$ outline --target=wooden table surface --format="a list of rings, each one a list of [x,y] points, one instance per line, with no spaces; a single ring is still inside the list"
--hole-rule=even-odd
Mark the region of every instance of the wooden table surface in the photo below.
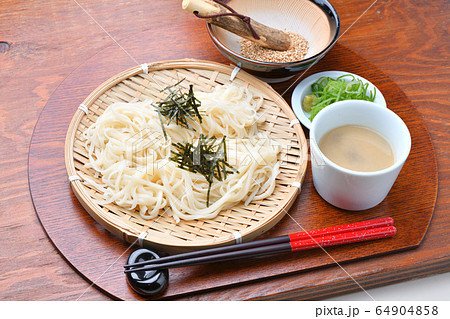
[[[70,267],[54,247],[44,231],[35,213],[28,186],[28,150],[34,127],[43,108],[60,83],[76,68],[98,52],[131,36],[149,30],[156,25],[155,34],[165,36],[160,26],[177,24],[175,17],[192,21],[192,32],[202,33],[204,41],[209,41],[204,25],[181,9],[181,0],[138,0],[134,1],[110,0],[89,1],[59,0],[25,2],[5,0],[0,2],[0,177],[2,181],[0,188],[0,300],[109,300],[107,296],[93,288]],[[425,239],[418,249],[357,262],[360,270],[363,264],[367,276],[359,282],[365,288],[376,286],[380,278],[391,278],[392,282],[450,271],[450,265],[450,215],[450,167],[449,128],[450,118],[448,93],[449,81],[449,2],[445,0],[428,1],[398,0],[332,0],[341,17],[342,29],[339,43],[354,51],[381,69],[402,89],[420,113],[427,127],[435,149],[439,174],[439,190],[434,216]],[[258,291],[259,298],[284,299],[297,299],[296,290],[309,274],[301,274],[295,277],[247,285],[247,291]],[[224,291],[204,293],[191,299],[247,299],[251,294],[231,288]],[[320,270],[317,277],[332,278],[342,271],[338,266]],[[360,288],[349,278],[338,282],[334,286],[346,287],[349,292]],[[344,265],[347,273],[354,274],[355,262]],[[323,297],[332,294],[332,287],[324,287]],[[272,293],[274,284],[278,285],[277,294]],[[304,288],[302,298],[307,298]]]

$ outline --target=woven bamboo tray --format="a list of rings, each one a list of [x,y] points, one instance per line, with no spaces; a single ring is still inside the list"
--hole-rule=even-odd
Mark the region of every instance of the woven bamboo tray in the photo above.
[[[281,163],[280,172],[274,192],[269,198],[251,203],[247,206],[240,202],[229,210],[224,210],[214,219],[206,220],[182,221],[175,223],[174,219],[163,214],[152,220],[143,220],[137,212],[126,210],[114,204],[102,205],[102,194],[84,183],[79,177],[86,175],[95,180],[94,171],[84,167],[88,159],[80,137],[83,131],[93,123],[102,114],[106,107],[115,102],[143,101],[149,99],[156,101],[162,98],[160,82],[167,86],[177,83],[180,79],[185,78],[184,83],[194,84],[194,90],[209,92],[216,86],[230,82],[234,68],[216,63],[190,59],[186,60],[165,61],[142,65],[127,70],[109,79],[93,91],[84,101],[75,114],[68,129],[65,145],[65,164],[72,188],[79,201],[91,216],[106,229],[130,243],[139,243],[144,246],[158,249],[173,253],[234,243],[238,233],[244,241],[249,241],[273,227],[288,211],[297,195],[304,178],[307,164],[307,145],[303,131],[290,107],[277,92],[265,83],[240,70],[232,80],[235,85],[247,87],[251,92],[264,98],[264,102],[259,112],[265,112],[266,122],[258,129],[268,132],[271,138],[281,141],[284,146],[279,159]]]

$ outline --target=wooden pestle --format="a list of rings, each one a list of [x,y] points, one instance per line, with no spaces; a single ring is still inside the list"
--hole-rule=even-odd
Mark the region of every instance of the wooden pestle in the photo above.
[[[209,16],[232,12],[223,6],[211,0],[183,0],[182,5],[183,9],[200,16],[206,16],[205,20],[209,23],[216,25],[231,32],[256,43],[260,46],[282,51],[288,50],[292,44],[289,36],[286,32],[266,26],[252,19],[250,23],[253,29],[259,37],[259,39],[255,38],[247,23],[242,19],[235,16],[226,16],[206,17]]]

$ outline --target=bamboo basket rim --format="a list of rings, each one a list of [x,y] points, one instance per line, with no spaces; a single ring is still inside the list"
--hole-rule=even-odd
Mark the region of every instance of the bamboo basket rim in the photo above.
[[[89,194],[85,185],[79,180],[74,180],[70,182],[73,191],[79,201],[85,209],[95,220],[109,231],[130,243],[136,243],[139,238],[145,246],[157,248],[172,252],[177,252],[229,244],[234,242],[235,238],[231,236],[214,239],[198,239],[194,242],[184,242],[178,241],[172,242],[165,236],[152,232],[150,238],[146,227],[139,226],[142,230],[132,227],[116,216],[105,211]],[[123,71],[106,80],[90,93],[82,103],[88,108],[103,94],[121,82],[142,73],[150,74],[157,71],[179,69],[195,69],[212,71],[216,78],[221,74],[230,77],[235,68],[215,62],[193,59],[181,59],[179,60],[169,60],[147,63],[148,72],[143,71],[142,65],[133,67]],[[281,202],[277,212],[260,222],[239,231],[242,241],[248,241],[270,229],[285,215],[300,192],[299,187],[291,187]],[[274,103],[279,107],[290,121],[295,121],[297,118],[288,104],[271,86],[240,69],[234,79],[239,79],[263,93],[263,95],[272,98]],[[68,176],[78,176],[74,156],[74,143],[79,125],[86,114],[83,110],[77,108],[68,128],[65,143],[65,163]],[[307,154],[306,139],[300,124],[296,122],[291,122],[298,144],[301,161],[298,166],[298,171],[293,181],[302,184],[304,179],[307,165]],[[146,236],[142,238],[138,237],[144,232],[147,232]],[[214,83],[218,84],[215,79]]]

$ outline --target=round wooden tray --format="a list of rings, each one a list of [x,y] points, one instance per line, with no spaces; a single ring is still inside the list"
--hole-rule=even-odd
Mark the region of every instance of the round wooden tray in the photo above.
[[[381,204],[369,210],[361,212],[350,212],[338,209],[324,202],[316,192],[312,184],[311,171],[307,169],[301,192],[284,218],[260,238],[274,237],[300,231],[299,225],[308,230],[380,217],[392,216],[399,233],[394,238],[327,248],[333,260],[320,249],[277,256],[272,258],[196,266],[170,270],[170,285],[162,298],[217,299],[238,299],[267,297],[284,291],[295,284],[296,291],[305,290],[304,298],[314,299],[332,287],[334,293],[344,292],[349,286],[336,284],[336,276],[341,277],[342,270],[336,267],[336,275],[320,277],[321,272],[318,268],[371,257],[368,262],[379,262],[375,256],[418,247],[425,235],[433,214],[437,193],[437,170],[435,153],[426,127],[418,112],[398,86],[378,68],[357,54],[338,44],[327,55],[304,76],[327,70],[343,70],[360,75],[375,84],[383,93],[388,103],[388,107],[397,113],[407,124],[412,136],[412,146],[411,153],[389,195]],[[29,178],[31,195],[40,222],[57,249],[72,267],[90,283],[113,298],[127,300],[141,299],[127,284],[122,270],[130,250],[130,245],[118,237],[113,235],[93,220],[80,204],[71,189],[64,163],[64,145],[67,129],[79,104],[101,83],[123,70],[137,66],[118,46],[112,45],[92,57],[72,73],[55,91],[45,107],[37,123],[30,146],[29,165]],[[228,63],[212,45],[195,46],[196,39],[180,37],[175,51],[171,45],[170,50],[161,42],[164,37],[155,37],[153,29],[120,43],[139,61],[153,61],[191,57]],[[365,263],[353,263],[352,277],[357,280],[377,276],[364,267]],[[274,86],[290,102],[293,81]],[[395,274],[385,276],[382,263],[377,267],[380,271],[379,285],[395,278]],[[161,50],[142,50],[158,46]]]
[[[292,185],[303,182],[307,164],[307,143],[300,123],[289,125],[296,118],[292,110],[280,95],[267,84],[242,71],[232,78],[233,68],[222,64],[185,58],[184,60],[154,62],[143,66],[136,66],[110,78],[94,90],[82,103],[86,110],[77,109],[68,130],[65,148],[66,165],[68,176],[80,178],[71,181],[72,189],[83,206],[94,219],[107,229],[130,243],[135,243],[139,240],[145,246],[172,253],[233,243],[238,233],[242,237],[242,241],[248,241],[265,232],[276,224],[288,211],[299,192],[299,188]],[[131,211],[114,204],[102,204],[103,196],[98,190],[82,181],[87,178],[98,182],[94,170],[85,168],[85,164],[89,162],[82,138],[83,132],[96,121],[108,106],[115,102],[124,102],[149,100],[156,101],[162,99],[161,87],[173,86],[183,78],[183,85],[193,84],[196,91],[211,92],[214,87],[229,83],[246,88],[255,95],[264,99],[259,111],[266,121],[259,126],[259,130],[266,133],[283,146],[279,155],[280,171],[273,194],[264,200],[246,205],[238,203],[230,209],[221,212],[214,219],[182,220],[178,222],[163,212],[153,219],[147,220],[142,218],[137,211]]]

